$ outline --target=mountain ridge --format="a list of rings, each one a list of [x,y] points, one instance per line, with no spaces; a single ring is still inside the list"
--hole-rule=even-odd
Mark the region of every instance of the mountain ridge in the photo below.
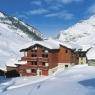
[[[95,51],[95,15],[94,15],[89,18],[85,20],[82,20],[74,25],[65,30],[61,30],[59,35],[58,38],[58,39],[63,41],[64,42],[70,43],[74,43],[79,45],[83,47],[84,48],[88,47],[92,47],[92,49],[90,49],[88,53],[87,54],[88,59],[95,59],[95,54],[93,55],[92,55]],[[91,54],[91,52],[93,53],[92,54]],[[92,52],[92,51],[93,50],[93,52]]]
[[[12,59],[19,60],[21,55],[20,56],[19,50],[22,45],[32,41],[35,40],[43,40],[43,34],[36,29],[35,27],[29,26],[20,20],[15,17],[9,16],[8,16],[5,14],[1,12],[0,13],[0,68],[5,68],[6,63],[9,62],[11,65],[11,61]]]

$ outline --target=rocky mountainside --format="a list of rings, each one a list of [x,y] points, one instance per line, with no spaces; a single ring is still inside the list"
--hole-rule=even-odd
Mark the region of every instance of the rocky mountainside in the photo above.
[[[81,22],[77,23],[66,30],[64,30],[60,31],[60,35],[59,33],[58,38],[59,39],[67,43],[73,43],[77,44],[81,46],[85,49],[85,48],[92,47],[92,49],[90,49],[90,50],[87,54],[88,58],[91,59],[95,59],[95,15],[94,15],[89,18],[90,19],[79,21]]]
[[[13,58],[14,58],[18,59],[19,57],[19,48],[24,44],[33,40],[41,40],[43,39],[42,34],[42,33],[38,31],[35,27],[31,26],[28,25],[16,18],[17,17],[8,16],[5,14],[1,12],[0,13],[0,68],[4,67],[6,63],[7,62]]]

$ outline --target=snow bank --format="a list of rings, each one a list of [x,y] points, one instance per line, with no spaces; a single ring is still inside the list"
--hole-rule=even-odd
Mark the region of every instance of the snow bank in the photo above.
[[[5,94],[12,95],[52,95],[50,94],[59,95],[95,95],[95,67],[91,66],[83,65],[77,65],[73,67],[64,71],[64,70],[60,69],[62,70],[59,71],[54,75],[50,77],[44,78],[40,79],[42,78],[33,77],[35,78],[28,77],[30,78],[25,78],[25,77],[13,79],[12,81],[15,81],[15,84],[14,84],[8,88],[7,89],[7,90],[2,93],[2,91],[0,94],[3,95],[7,95]],[[23,86],[20,86],[21,85]]]

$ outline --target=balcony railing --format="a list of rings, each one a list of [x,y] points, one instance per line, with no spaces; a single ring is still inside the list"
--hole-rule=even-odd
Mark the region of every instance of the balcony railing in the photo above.
[[[31,61],[37,61],[37,57],[21,57],[21,60],[23,60],[26,61],[24,60]]]
[[[44,62],[48,62],[48,58],[38,57],[21,57],[21,60],[24,61],[37,61]]]
[[[48,62],[48,58],[42,58],[42,62]]]
[[[48,69],[50,67],[48,66],[38,65],[39,68]]]

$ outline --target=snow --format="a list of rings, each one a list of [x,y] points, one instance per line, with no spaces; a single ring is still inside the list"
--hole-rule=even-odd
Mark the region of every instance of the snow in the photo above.
[[[31,41],[32,43],[32,41],[37,39],[37,37],[38,37],[39,39],[40,35],[38,36],[34,38],[33,38],[31,33],[31,37],[30,39],[29,35],[20,29],[16,27],[13,25],[12,26],[12,21],[8,19],[0,19],[0,68],[2,69],[6,69],[5,66],[7,64],[10,66],[15,66],[13,62],[9,62],[13,59],[16,60],[20,60],[20,55],[19,51],[23,44],[27,43]],[[5,15],[1,12],[0,13],[0,17],[5,18],[3,17],[7,17],[9,16]],[[18,19],[14,17],[15,20],[19,20]],[[36,32],[35,33],[36,35]]]
[[[0,13],[0,17],[5,17],[3,13],[1,11]]]
[[[21,49],[25,49],[35,45],[36,44],[38,44],[49,49],[59,49],[61,44],[63,46],[64,46],[71,49],[75,49],[75,45],[69,44],[71,43],[68,44],[59,40],[53,39],[45,39],[47,40],[39,41],[35,41],[28,43],[24,45],[23,44],[23,48],[22,46]]]
[[[50,94],[59,95],[95,95],[95,67],[93,66],[81,65],[77,65],[75,66],[74,66],[69,69],[65,70],[61,69],[51,76],[43,77],[45,76],[41,77],[36,77],[38,76],[32,77],[26,77],[16,78],[10,79],[5,81],[0,84],[0,95],[52,95]]]
[[[18,62],[14,64],[16,65],[21,65],[22,63],[22,65],[27,63],[27,61],[18,61]]]
[[[23,39],[22,35],[21,37],[19,33],[18,35],[16,32],[16,30],[9,29],[7,25],[3,24],[0,23],[0,35],[1,33],[0,38],[0,67],[4,68],[7,61],[12,59],[16,59],[20,58],[19,55],[20,57],[19,52],[19,47],[25,43],[26,43],[31,40],[32,39],[30,39],[26,36],[25,35]]]
[[[7,71],[5,65],[4,67],[0,67],[0,70],[5,71]]]
[[[94,47],[90,49],[87,54],[88,60],[94,59],[95,61],[95,47]]]
[[[11,59],[6,62],[6,66],[17,67],[15,64],[17,63],[17,60],[13,59]]]
[[[38,44],[47,48],[52,49],[59,49],[59,47],[60,47],[58,43],[57,43],[53,40],[46,40],[42,41],[34,41],[26,44],[20,49],[23,49],[28,48],[36,44]]]

